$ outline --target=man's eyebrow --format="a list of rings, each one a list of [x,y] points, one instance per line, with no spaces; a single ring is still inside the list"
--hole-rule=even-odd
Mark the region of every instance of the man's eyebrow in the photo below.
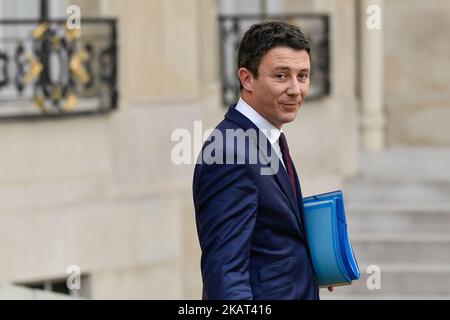
[[[289,70],[291,69],[287,66],[279,66],[275,67],[275,70]]]
[[[291,70],[291,68],[287,66],[278,66],[274,68],[275,71],[284,70]],[[311,70],[308,68],[304,68],[300,70],[298,71],[300,72],[308,72]]]

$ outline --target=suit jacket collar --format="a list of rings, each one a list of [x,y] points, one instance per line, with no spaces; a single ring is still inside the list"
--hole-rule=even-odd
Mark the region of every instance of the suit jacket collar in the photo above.
[[[230,106],[228,111],[225,115],[225,119],[226,119],[235,123],[239,125],[242,129],[247,130],[251,128],[258,130],[258,127],[246,117],[241,113],[235,109],[236,105],[235,104]]]
[[[239,101],[235,107],[235,109],[241,113],[245,116],[259,128],[266,136],[272,145],[278,145],[278,140],[281,134],[282,130],[277,128],[257,112],[254,108],[249,105],[240,97]]]

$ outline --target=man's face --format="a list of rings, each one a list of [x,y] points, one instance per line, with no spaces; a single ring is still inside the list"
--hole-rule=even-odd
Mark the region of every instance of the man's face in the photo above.
[[[296,50],[286,47],[277,47],[268,51],[261,61],[258,70],[259,75],[257,79],[249,73],[247,85],[244,86],[249,92],[250,97],[247,97],[251,106],[266,119],[279,129],[284,124],[294,120],[299,109],[309,91],[310,79],[310,59],[306,50]]]

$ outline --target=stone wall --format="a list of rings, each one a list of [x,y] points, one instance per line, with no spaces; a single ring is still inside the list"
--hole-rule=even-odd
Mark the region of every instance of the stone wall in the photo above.
[[[448,34],[450,30],[450,3],[446,1],[434,0],[428,1],[414,0],[410,1],[400,0],[398,1],[385,1],[386,16],[384,29],[385,45],[385,83],[388,142],[389,147],[402,146],[450,146],[450,72],[450,44],[448,40]]]

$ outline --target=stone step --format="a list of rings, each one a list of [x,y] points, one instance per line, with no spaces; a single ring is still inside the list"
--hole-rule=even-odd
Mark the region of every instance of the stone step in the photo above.
[[[373,264],[377,265],[385,263],[394,264],[392,263],[425,265],[432,264],[450,264],[450,234],[405,234],[401,233],[383,234],[361,234],[348,232],[357,261],[366,264]]]
[[[376,233],[380,234],[391,233],[445,233],[450,234],[450,204],[446,205],[438,205],[418,203],[416,204],[410,204],[362,203],[346,204],[346,216],[350,232],[367,233]]]
[[[362,175],[347,182],[343,189],[346,205],[346,212],[351,242],[357,259],[361,268],[361,279],[350,286],[336,288],[334,294],[321,289],[321,299],[450,299],[450,171],[448,167],[450,163],[450,149],[424,148],[422,149],[402,149],[388,150],[379,154],[363,154],[361,159]],[[381,289],[368,290],[366,282],[370,275],[365,268],[369,265],[379,265],[381,272]]]
[[[365,177],[396,177],[405,180],[424,180],[445,181],[450,181],[450,171],[448,167],[450,163],[450,148],[399,148],[395,149],[389,149],[380,153],[364,153],[361,157],[361,166]]]
[[[348,181],[343,189],[344,195],[346,202],[351,203],[410,203],[415,204],[417,203],[435,205],[446,205],[450,204],[450,182],[445,182],[425,181],[419,182],[413,181],[391,180],[388,178],[382,180],[366,179],[360,179]]]
[[[367,281],[371,275],[366,273],[366,269],[361,270],[361,279],[353,282],[350,286],[335,287],[335,293],[336,297],[340,295],[344,297],[347,296],[362,296],[366,298],[376,299],[386,297],[400,297],[398,296],[422,297],[430,295],[436,297],[450,297],[450,265],[421,266],[413,265],[386,265],[380,265],[381,274],[380,281],[381,288],[370,290],[367,285]],[[330,296],[323,288],[320,293]]]

